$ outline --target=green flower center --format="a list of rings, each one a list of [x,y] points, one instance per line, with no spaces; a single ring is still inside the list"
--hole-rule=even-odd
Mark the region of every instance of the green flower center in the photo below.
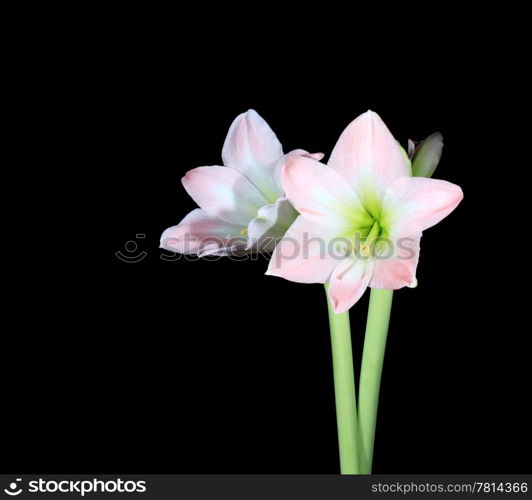
[[[374,190],[368,189],[360,193],[360,199],[363,207],[364,213],[356,216],[357,221],[364,221],[363,224],[355,224],[350,234],[346,235],[351,241],[351,251],[358,257],[366,258],[373,257],[386,248],[388,244],[387,240],[389,235],[387,218],[383,211],[380,197],[376,195]]]

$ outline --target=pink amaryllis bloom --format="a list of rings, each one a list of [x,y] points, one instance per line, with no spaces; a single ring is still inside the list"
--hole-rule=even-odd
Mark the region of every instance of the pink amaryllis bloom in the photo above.
[[[200,207],[189,213],[178,225],[166,229],[161,236],[161,247],[174,252],[199,255],[225,255],[246,253],[258,250],[273,250],[276,242],[294,221],[298,215],[284,195],[280,177],[282,167],[290,157],[306,156],[320,160],[324,155],[320,153],[310,154],[300,148],[284,155],[280,141],[263,118],[253,109],[236,117],[231,125],[222,150],[223,166],[205,166],[190,170],[181,180],[187,192]]]
[[[336,313],[345,312],[358,301],[367,287],[393,289],[415,285],[421,233],[444,218],[458,205],[463,196],[461,187],[446,181],[411,176],[408,158],[377,113],[368,111],[352,122],[341,135],[332,153],[327,166],[309,158],[291,157],[282,171],[282,181],[287,197],[300,214],[274,251],[267,273],[300,283],[329,283],[329,293]]]

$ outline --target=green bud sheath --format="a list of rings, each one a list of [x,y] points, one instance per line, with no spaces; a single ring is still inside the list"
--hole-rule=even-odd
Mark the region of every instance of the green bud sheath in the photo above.
[[[435,132],[422,141],[415,152],[412,162],[412,175],[416,177],[431,177],[439,163],[441,157],[443,145],[443,138],[441,133]]]

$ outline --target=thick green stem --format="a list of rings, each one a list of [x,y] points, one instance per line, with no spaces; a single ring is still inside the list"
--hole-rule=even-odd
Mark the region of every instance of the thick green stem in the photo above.
[[[341,472],[343,474],[360,474],[359,464],[358,430],[355,385],[349,316],[349,312],[336,314],[327,292],[327,298],[331,339],[335,393],[337,424]]]
[[[361,369],[358,406],[361,453],[361,473],[370,474],[372,469],[373,452],[379,395],[381,376],[393,295],[393,290],[371,289]]]

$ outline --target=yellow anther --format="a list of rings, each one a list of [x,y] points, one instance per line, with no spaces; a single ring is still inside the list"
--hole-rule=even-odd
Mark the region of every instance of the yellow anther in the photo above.
[[[240,233],[242,236],[246,236],[248,235],[248,231],[247,228],[243,228],[240,232]]]
[[[360,247],[360,254],[362,257],[366,257],[370,256],[371,246],[372,245],[366,244],[362,244]]]

